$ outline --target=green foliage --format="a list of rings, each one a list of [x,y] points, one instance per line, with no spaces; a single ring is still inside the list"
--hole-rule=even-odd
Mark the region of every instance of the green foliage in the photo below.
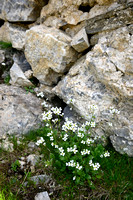
[[[6,42],[0,41],[0,47],[1,49],[5,49],[12,48],[12,44],[8,42]]]
[[[30,92],[31,93],[35,93],[34,90],[35,86],[25,86],[24,88],[28,94]]]
[[[94,180],[102,177],[102,172],[100,167],[102,160],[106,160],[109,154],[102,145],[103,144],[98,143],[99,138],[91,136],[92,129],[95,128],[95,123],[94,118],[95,118],[93,114],[90,122],[87,122],[80,127],[75,123],[66,119],[61,129],[60,121],[60,117],[64,114],[61,113],[61,108],[57,108],[52,107],[50,111],[43,113],[43,119],[48,127],[47,132],[44,133],[44,136],[39,139],[36,144],[40,146],[41,148],[45,148],[45,144],[48,149],[49,149],[53,167],[55,168],[64,174],[68,180],[72,180],[78,185],[83,185],[87,182],[92,188]],[[55,129],[53,129],[52,122],[54,122]],[[51,118],[56,115],[56,119]]]
[[[11,164],[11,169],[16,172],[17,170],[20,166],[19,160],[16,160],[15,162]]]
[[[4,79],[4,83],[7,84],[9,84],[10,79],[10,75],[7,75]]]

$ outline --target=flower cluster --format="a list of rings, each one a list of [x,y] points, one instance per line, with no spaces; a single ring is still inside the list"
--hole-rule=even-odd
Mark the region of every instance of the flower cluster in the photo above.
[[[56,168],[61,169],[62,172],[66,170],[67,166],[67,173],[69,173],[69,178],[72,174],[72,179],[78,183],[78,179],[84,182],[87,179],[91,186],[92,182],[86,175],[86,169],[90,170],[89,171],[91,176],[96,176],[99,172],[98,170],[103,161],[102,157],[108,157],[110,156],[109,152],[104,150],[104,147],[100,144],[96,143],[97,137],[91,137],[93,129],[91,129],[96,127],[96,123],[94,120],[94,115],[92,115],[91,119],[80,126],[67,118],[65,118],[65,122],[61,127],[60,123],[60,119],[63,115],[61,108],[53,107],[48,111],[43,113],[42,118],[45,122],[45,126],[47,126],[46,132],[44,134],[46,142],[46,144],[51,152],[52,163]],[[45,140],[41,137],[36,143],[35,145],[45,144]],[[94,114],[94,110],[95,111],[99,109],[93,105],[94,106],[89,106],[90,112]],[[51,128],[53,123],[56,128],[56,129]],[[70,104],[74,102],[71,100],[68,103]],[[46,101],[43,105],[47,107]],[[41,149],[43,146],[41,145]]]
[[[88,108],[90,113],[95,114],[98,110],[98,106],[94,105],[89,105]]]
[[[99,169],[100,168],[100,164],[98,163],[96,163],[94,164],[91,159],[89,162],[89,165],[93,167],[93,171],[94,169],[95,171]]]
[[[48,107],[49,107],[47,103],[46,102],[45,100],[42,104],[41,102],[41,105],[47,108]]]
[[[72,121],[72,119],[70,122],[68,118],[65,118],[65,121],[62,127],[62,130],[66,132],[69,131],[71,131],[76,132],[78,127],[77,124]]]
[[[68,147],[67,150],[67,152],[73,152],[75,154],[78,152],[77,147],[75,144],[73,148],[72,147]]]
[[[86,149],[83,149],[83,151],[81,151],[81,155],[85,155],[88,154],[89,155],[90,154],[90,150]]]
[[[66,166],[71,167],[75,167],[76,169],[81,170],[83,167],[79,165],[79,163],[78,162],[74,162],[74,160],[70,160],[70,161],[66,163]]]
[[[58,115],[62,116],[62,112],[61,114],[62,111],[62,108],[60,107],[61,108],[53,107],[52,106],[51,111],[56,115]]]
[[[75,100],[71,98],[67,101],[67,104],[74,104],[75,102]]]
[[[105,157],[109,157],[110,155],[110,154],[107,150],[105,153],[100,155],[101,158]]]
[[[45,110],[43,114],[42,112],[42,120],[44,121],[48,121],[52,119],[52,112],[51,111],[45,112]]]
[[[95,142],[94,141],[92,138],[88,138],[86,141],[86,144],[89,145]]]
[[[43,99],[44,95],[43,92],[39,92],[41,93],[37,93],[37,97],[42,97]]]
[[[63,138],[61,139],[65,141],[68,139],[68,134],[65,134]]]
[[[37,147],[38,146],[41,144],[46,145],[45,140],[44,141],[43,137],[39,137],[41,138],[36,142]]]
[[[110,110],[109,110],[111,114],[120,114],[120,111],[114,108],[115,107],[110,107]]]
[[[61,148],[58,148],[61,156],[64,156],[65,154],[63,147],[59,147]]]

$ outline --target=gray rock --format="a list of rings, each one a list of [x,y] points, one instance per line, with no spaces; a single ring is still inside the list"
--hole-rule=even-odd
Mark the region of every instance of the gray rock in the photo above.
[[[87,20],[86,23],[86,30],[87,34],[94,34],[103,31],[109,30],[113,30],[117,28],[125,26],[129,24],[132,24],[133,20],[133,15],[132,6],[133,2],[129,4],[131,5],[126,4],[125,6],[121,6],[104,14],[96,16],[92,18]]]
[[[7,21],[14,22],[20,22],[29,21],[27,22],[35,21],[39,16],[41,8],[45,5],[47,1],[39,0],[41,1],[35,0],[17,0],[19,1],[11,0],[0,0],[4,3],[2,3],[1,14],[1,18]]]
[[[91,68],[91,69],[96,76],[98,80],[102,82],[112,88],[117,93],[119,93],[122,98],[126,98],[131,99],[133,98],[133,35],[130,34],[128,29],[127,27],[123,27],[113,31],[106,32],[106,34],[101,35],[98,41],[98,42],[99,43],[94,46],[93,50],[88,53],[86,59],[87,63]]]
[[[34,129],[39,128],[39,127],[41,123],[40,118],[39,118],[42,112],[40,104],[41,104],[41,100],[34,96],[33,94],[29,93],[27,95],[26,91],[18,87],[13,86],[9,86],[2,84],[0,86],[0,136],[6,134],[6,133],[11,134],[22,134]]]
[[[112,138],[123,137],[129,143],[133,136],[133,127],[131,126],[133,123],[133,102],[128,98],[122,100],[120,95],[112,90],[104,84],[99,80],[95,74],[92,69],[93,63],[93,54],[91,54],[92,61],[88,62],[88,56],[91,52],[85,56],[80,59],[70,70],[68,74],[63,78],[53,90],[54,93],[61,98],[66,102],[71,98],[73,99],[72,106],[75,112],[76,112],[86,120],[91,120],[91,115],[90,111],[88,107],[90,105],[97,105],[98,107],[95,112],[96,119],[95,119],[97,126],[95,130],[94,129],[94,134],[107,137],[109,136],[114,141],[112,143],[115,148],[117,145],[117,149],[120,153],[124,152],[120,150],[121,148],[117,142],[115,143],[116,139]],[[114,107],[120,110],[120,115],[115,114],[115,116],[110,113],[110,107]],[[125,152],[129,155],[133,157],[132,145],[130,149]],[[96,61],[95,66],[99,68],[103,66],[102,62],[100,63]],[[106,62],[104,54],[101,54],[103,56],[103,60]],[[123,126],[129,132],[124,132]],[[109,126],[109,123],[112,123],[112,127]],[[98,59],[100,59],[100,54],[96,55],[99,55]],[[125,133],[125,135],[122,134]],[[105,72],[104,75],[105,77]],[[117,136],[116,134],[117,131]]]
[[[35,196],[35,200],[50,200],[48,193],[46,191],[44,192],[39,193]]]
[[[33,166],[35,166],[38,161],[39,161],[40,157],[38,155],[34,154],[30,154],[27,158],[27,163],[29,163]]]
[[[10,83],[11,85],[15,85],[18,86],[16,85],[21,86],[33,86],[33,83],[32,85],[31,81],[28,80],[24,74],[20,67],[17,63],[14,63],[10,70],[10,78],[11,76]]]
[[[77,52],[81,52],[87,49],[90,45],[89,44],[88,37],[86,33],[85,28],[82,29],[74,36],[72,40],[71,45]]]
[[[50,181],[51,177],[45,174],[41,175],[39,175],[31,177],[30,176],[30,180],[34,182],[36,184],[34,185],[39,185],[41,183],[46,184]],[[26,187],[27,183],[26,181],[24,185],[25,185]]]
[[[32,68],[35,77],[42,83],[46,85],[51,85],[57,83],[58,80],[61,75],[66,71],[67,71],[71,64],[71,63],[75,61],[77,57],[77,52],[70,46],[71,38],[63,32],[55,28],[48,28],[42,25],[40,25],[32,28],[28,31],[26,33],[25,54],[27,60],[30,64]]]
[[[8,22],[5,22],[3,26],[0,29],[0,40],[6,42],[11,43],[13,48],[15,48],[19,50],[20,50],[24,49],[25,41],[25,33],[27,29],[26,26],[21,26],[16,24],[12,24]]]

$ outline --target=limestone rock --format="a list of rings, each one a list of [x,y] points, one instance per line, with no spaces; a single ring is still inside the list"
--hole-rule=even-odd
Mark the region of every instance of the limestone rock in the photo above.
[[[35,200],[50,200],[48,193],[45,191],[46,192],[37,193],[36,197],[35,195]]]
[[[61,98],[66,102],[71,98],[75,101],[71,105],[74,110],[81,116],[85,119],[89,121],[91,117],[91,115],[88,105],[97,105],[98,109],[97,108],[95,112],[97,128],[95,129],[94,133],[101,136],[103,135],[106,137],[111,136],[111,140],[114,147],[118,147],[115,149],[122,153],[126,153],[133,156],[133,149],[132,145],[131,138],[133,138],[133,130],[132,126],[133,122],[133,102],[126,98],[123,101],[117,92],[116,94],[111,88],[105,86],[102,82],[102,78],[99,80],[92,69],[93,63],[93,59],[88,63],[88,56],[93,56],[92,52],[89,52],[83,59],[83,57],[71,68],[69,72],[58,84],[53,90],[54,93]],[[120,115],[113,116],[110,112],[110,107],[114,107],[120,111]],[[123,147],[119,141],[119,143],[115,142],[120,138],[124,141],[126,148],[131,150],[122,150]],[[103,66],[103,62],[99,63],[95,56],[96,61],[95,62],[95,69],[99,68]],[[109,124],[111,122],[113,124],[111,128]],[[105,63],[108,67],[108,61],[107,63],[105,59]],[[125,129],[127,130],[123,136],[123,134]],[[97,57],[100,53],[100,50],[97,54]],[[109,70],[114,68],[110,66]],[[104,77],[106,74],[104,72]],[[100,59],[100,57],[97,58]],[[131,149],[130,147],[131,144]]]
[[[75,25],[76,25],[80,22],[86,20],[88,17],[88,12],[81,12],[83,11],[79,10],[79,6],[83,4],[84,6],[84,0],[75,1],[65,0],[62,1],[58,0],[52,0],[47,4],[49,5],[44,6],[41,12],[41,20],[44,21],[50,16],[52,15],[53,16],[59,17],[68,24]]]
[[[81,52],[87,49],[90,45],[89,44],[88,37],[84,28],[82,29],[74,36],[72,40],[71,45],[76,51]]]
[[[94,0],[100,5],[104,5],[113,3],[114,1],[118,1],[116,0]]]
[[[14,22],[21,22],[26,21],[30,22],[31,21],[35,21],[39,16],[41,8],[45,5],[47,1],[39,0],[21,0],[17,1],[11,0],[2,0],[3,4],[2,2],[1,17],[2,18],[7,21]]]
[[[87,34],[94,34],[103,31],[109,30],[113,30],[117,28],[122,27],[127,25],[132,24],[133,20],[133,13],[132,8],[133,2],[129,5],[127,4],[114,7],[115,9],[110,8],[112,7],[108,7],[109,10],[107,12],[97,16],[95,16],[95,13],[93,18],[92,19],[90,14],[89,16],[89,18],[86,22],[86,30]],[[104,12],[106,11],[101,11]]]
[[[49,86],[41,84],[40,84],[39,88],[35,88],[35,92],[38,93],[43,92],[44,95],[46,99],[51,100],[56,96],[52,93],[52,90],[54,86]]]
[[[0,27],[0,41],[7,42],[11,42],[10,34],[9,29],[9,23],[7,22],[5,22],[3,26]]]
[[[11,76],[10,84],[14,85],[25,86],[33,86],[33,84],[27,79],[19,65],[16,63],[14,63],[10,70],[10,78]]]
[[[6,42],[10,42],[12,43],[12,47],[17,49],[20,50],[24,49],[25,41],[25,33],[27,29],[26,27],[23,27],[19,25],[15,25],[7,22],[6,21],[2,27],[1,26],[0,33],[0,40]]]
[[[35,77],[42,83],[46,85],[52,85],[52,84],[57,82],[59,77],[66,71],[67,71],[71,64],[71,63],[75,61],[77,57],[76,56],[77,54],[75,50],[70,46],[71,38],[67,35],[61,31],[55,28],[48,28],[42,25],[38,26],[36,26],[30,29],[26,34],[25,55],[32,68]]]
[[[3,135],[7,133],[12,134],[19,134],[26,133],[31,130],[35,129],[39,127],[41,122],[40,120],[40,116],[42,112],[40,104],[41,104],[41,100],[34,96],[33,94],[29,93],[27,94],[23,89],[13,86],[9,86],[1,84],[0,87],[0,135]]]
[[[104,35],[100,37],[97,45],[95,45],[94,49],[90,52],[87,55],[86,62],[91,66],[91,70],[95,73],[98,79],[99,80],[105,84],[108,85],[122,96],[122,98],[129,98],[129,99],[133,98],[133,45],[133,38],[132,34],[131,36],[127,27],[123,27],[113,31],[108,32]]]

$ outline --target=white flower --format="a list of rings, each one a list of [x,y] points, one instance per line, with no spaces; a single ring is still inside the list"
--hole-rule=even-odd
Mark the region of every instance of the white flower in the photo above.
[[[96,125],[96,123],[94,122],[92,122],[90,123],[91,127],[95,127]]]
[[[51,136],[52,134],[52,132],[48,133],[47,132],[47,136]]]
[[[83,140],[80,142],[83,144],[87,143]]]
[[[94,143],[94,140],[90,138],[89,137],[86,141],[86,142],[89,146],[91,143]]]
[[[88,108],[90,113],[94,113],[95,114],[97,112],[98,108],[98,106],[96,105],[89,105]]]
[[[99,163],[95,163],[94,165],[93,163],[93,170],[98,170],[100,166],[100,164]]]
[[[90,167],[91,166],[93,166],[93,163],[91,159],[89,162]]]
[[[100,157],[103,158],[103,155],[101,153]]]
[[[43,114],[42,112],[42,120],[46,121],[52,119],[52,112],[51,111],[45,112],[45,110]]]
[[[54,143],[52,141],[51,146],[54,146]]]
[[[47,123],[46,126],[47,127],[50,125]]]
[[[113,126],[112,123],[109,122],[108,124],[111,128]]]
[[[58,145],[55,144],[55,148],[58,148]]]
[[[50,138],[50,141],[53,141],[54,139],[52,135]]]
[[[57,119],[53,119],[52,121],[55,125],[57,123],[58,119],[56,118]]]
[[[39,96],[43,98],[44,96],[43,92],[41,92],[37,94],[38,98]]]
[[[4,66],[7,64],[4,63],[0,63]]]
[[[64,123],[62,127],[62,131],[63,130],[67,132],[69,130],[74,131],[72,132],[76,132],[77,128],[77,124],[75,123],[72,122],[74,121],[69,121],[68,118],[66,118]]]
[[[75,177],[74,175],[73,180],[76,180],[76,176]]]
[[[55,115],[61,115],[62,110],[61,106],[60,108],[54,107],[52,107],[51,110]]]
[[[47,107],[48,107],[48,104],[44,101],[45,102],[41,103],[42,106]]]
[[[120,111],[114,108],[115,107],[110,107],[110,110],[109,110],[111,114],[120,114]]]
[[[85,148],[82,152],[81,150],[81,155],[85,155],[88,154],[89,155],[90,154],[90,150],[86,149]]]
[[[60,152],[60,155],[63,156],[66,154],[64,152]]]
[[[71,98],[67,101],[67,104],[74,104],[75,102],[75,100]]]
[[[46,141],[42,138],[44,137],[40,137],[40,138],[36,143],[37,147],[38,146],[44,142]]]
[[[88,126],[90,125],[90,122],[86,121],[85,125]]]
[[[83,138],[84,136],[84,134],[80,132],[78,132],[77,135],[78,137]]]
[[[110,155],[110,153],[108,151],[104,153],[104,157],[109,157]]]

